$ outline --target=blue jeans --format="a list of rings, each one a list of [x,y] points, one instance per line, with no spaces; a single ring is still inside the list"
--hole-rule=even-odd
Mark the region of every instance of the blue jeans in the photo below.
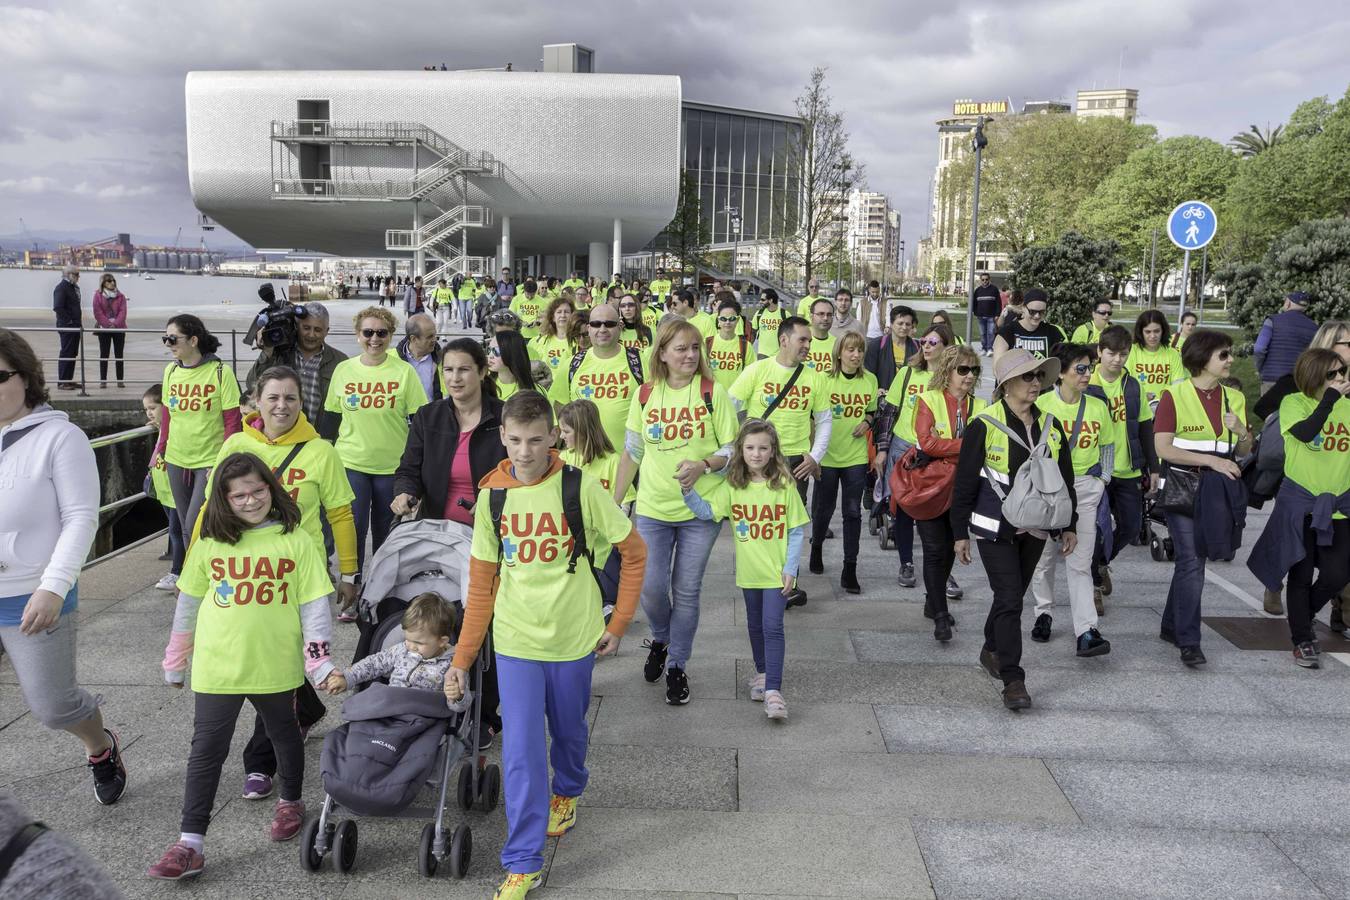
[[[862,518],[861,507],[862,494],[866,486],[868,466],[864,463],[846,467],[822,467],[821,475],[816,482],[812,523],[812,544],[822,544],[836,505],[837,496],[842,485],[843,561],[846,565],[857,563]],[[912,557],[913,532],[911,528],[909,537]]]
[[[1165,517],[1175,551],[1175,566],[1162,618],[1162,630],[1174,632],[1178,648],[1199,647],[1201,639],[1201,604],[1206,562],[1196,554],[1194,535],[1195,523],[1192,517],[1168,512]]]
[[[979,317],[979,321],[981,337],[981,346],[983,350],[987,352],[992,350],[995,336],[995,328],[996,318],[992,317]]]
[[[705,568],[721,528],[721,523],[694,519],[678,522],[669,522],[638,515],[635,521],[636,528],[647,547],[647,563],[641,598],[642,608],[648,620],[653,640],[668,645],[667,667],[684,669],[692,652],[692,644],[698,623],[700,595]]]
[[[892,523],[892,538],[898,552],[901,564],[913,564],[914,530],[914,521],[898,504],[894,511]],[[890,443],[885,467],[883,471],[885,499],[889,503],[890,492],[889,488],[891,471],[911,445],[898,436],[893,434]]]
[[[765,673],[765,690],[781,690],[785,649],[784,616],[787,598],[779,588],[742,588],[747,616],[747,626],[756,673]]]
[[[589,773],[585,765],[588,739],[587,719],[595,655],[568,662],[548,662],[515,658],[496,653],[496,672],[502,696],[502,757],[507,835],[501,854],[501,863],[510,873],[530,873],[542,870],[551,794],[578,798],[586,787]],[[554,770],[551,784],[548,771],[550,761]]]
[[[365,473],[346,468],[347,479],[355,495],[352,507],[357,543],[357,572],[363,571],[367,529],[371,532],[372,551],[378,551],[392,527],[393,514],[390,508],[393,498],[394,476]]]
[[[171,558],[170,573],[177,575],[181,573],[186,551],[186,545],[182,531],[182,527],[176,508],[169,506],[162,506],[166,516],[168,528],[169,551]]]
[[[456,307],[460,325],[464,328],[469,328],[471,325],[471,312],[472,304],[470,300],[464,299],[456,300]]]

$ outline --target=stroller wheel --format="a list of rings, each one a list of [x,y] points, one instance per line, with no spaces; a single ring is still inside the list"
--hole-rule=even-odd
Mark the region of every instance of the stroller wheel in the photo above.
[[[457,879],[463,879],[468,871],[471,862],[472,850],[472,833],[470,827],[465,824],[461,824],[454,830],[449,854],[450,874]]]
[[[357,825],[353,820],[344,820],[337,827],[333,846],[334,860],[338,871],[345,874],[351,872],[355,865],[358,842]]]
[[[317,840],[320,822],[320,818],[313,818],[306,823],[301,833],[299,843],[301,864],[303,869],[309,872],[316,872],[322,863],[323,857],[316,849]]]
[[[873,513],[868,518],[868,522],[867,526],[869,535],[875,536],[878,534],[880,526],[879,524],[880,514],[879,508],[874,508]]]
[[[472,763],[468,763],[460,767],[457,785],[457,800],[460,807],[466,811],[473,808],[475,802]]]
[[[1172,540],[1170,537],[1164,539],[1163,543],[1167,560],[1171,561],[1175,559],[1175,548]]]
[[[423,877],[430,878],[436,874],[438,861],[434,853],[435,832],[436,828],[435,823],[427,823],[423,828],[419,845],[418,864],[418,871]]]
[[[892,521],[889,515],[883,514],[880,521],[878,533],[880,550],[889,550],[893,548],[892,535]]]
[[[482,770],[479,788],[477,807],[481,812],[490,812],[496,809],[500,798],[501,778],[500,768],[495,764],[489,764]]]
[[[1149,543],[1149,548],[1151,557],[1154,561],[1161,562],[1167,560],[1167,553],[1161,538],[1154,536]]]

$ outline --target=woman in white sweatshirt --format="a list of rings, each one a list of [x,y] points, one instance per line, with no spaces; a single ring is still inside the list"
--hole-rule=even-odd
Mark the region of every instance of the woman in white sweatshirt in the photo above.
[[[88,437],[63,414],[50,407],[40,362],[28,343],[16,333],[0,327],[0,654],[8,656],[29,711],[48,728],[68,730],[85,744],[98,802],[114,804],[124,792],[126,779],[117,737],[105,727],[96,699],[76,683],[76,580],[91,545],[98,522],[100,481]]]

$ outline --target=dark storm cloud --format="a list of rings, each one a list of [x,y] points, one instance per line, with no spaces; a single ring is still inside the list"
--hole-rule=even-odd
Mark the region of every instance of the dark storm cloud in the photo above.
[[[852,134],[854,154],[866,164],[869,187],[888,193],[902,213],[909,248],[926,230],[928,185],[936,158],[935,122],[957,98],[1072,99],[1075,89],[1117,84],[1140,88],[1141,121],[1157,125],[1164,136],[1191,132],[1223,140],[1252,123],[1280,122],[1302,98],[1343,93],[1350,76],[1343,49],[1350,37],[1350,14],[1328,0],[1291,7],[1248,0],[1098,2],[925,0],[901,3],[739,2],[538,2],[292,2],[112,3],[104,1],[0,6],[8,51],[0,60],[0,231],[10,231],[21,214],[34,229],[90,227],[161,232],[194,219],[187,187],[183,126],[183,77],[190,69],[413,68],[444,62],[451,67],[537,67],[541,44],[574,40],[595,48],[600,71],[680,74],[685,98],[788,113],[813,65],[827,66],[830,91]]]

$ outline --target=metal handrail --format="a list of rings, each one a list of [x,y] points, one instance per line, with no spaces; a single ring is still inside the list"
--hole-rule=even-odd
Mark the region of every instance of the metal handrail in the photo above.
[[[98,449],[156,433],[157,429],[148,424],[90,440],[91,449]]]
[[[91,439],[90,444],[92,449],[100,449],[155,434],[158,430],[149,424]],[[94,559],[86,561],[82,566],[82,570],[86,569],[167,534],[167,527]],[[149,496],[145,491],[139,491],[134,494],[100,506],[99,511],[100,517],[115,510],[134,505]]]

